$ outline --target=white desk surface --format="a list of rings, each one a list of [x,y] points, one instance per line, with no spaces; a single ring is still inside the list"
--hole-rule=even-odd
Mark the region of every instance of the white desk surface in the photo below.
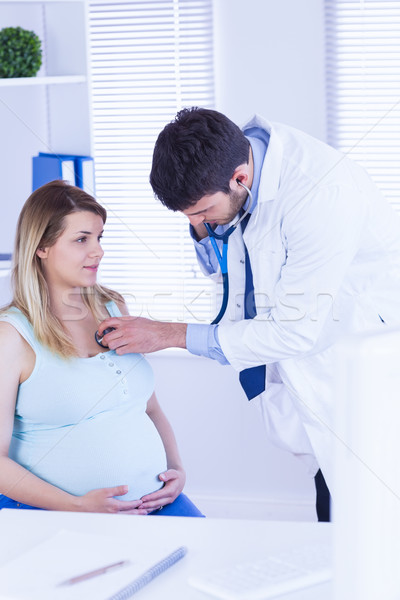
[[[188,552],[185,557],[133,596],[139,600],[205,600],[213,597],[194,589],[186,581],[192,574],[254,559],[277,550],[308,542],[331,541],[332,525],[328,523],[256,521],[247,520],[117,515],[2,509],[0,513],[0,564],[19,555],[62,529],[71,531],[120,536],[131,539],[141,545],[177,544],[187,546]],[[323,584],[281,597],[280,600],[328,600],[332,597],[331,584]]]

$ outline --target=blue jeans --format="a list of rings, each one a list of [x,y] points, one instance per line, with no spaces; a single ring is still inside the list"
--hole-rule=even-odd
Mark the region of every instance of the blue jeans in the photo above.
[[[175,500],[174,502],[163,507],[162,509],[154,511],[150,514],[153,516],[173,516],[196,517],[205,517],[190,500],[185,494],[181,493]],[[17,509],[44,510],[39,508],[28,505],[18,502],[0,494],[0,511],[2,508]]]
[[[154,516],[172,516],[195,517],[204,517],[204,516],[185,494],[181,493],[175,500],[174,502],[165,506],[161,509],[148,513]]]
[[[0,510],[4,508],[17,509],[44,510],[39,508],[24,504],[11,499],[6,496],[0,494]]]

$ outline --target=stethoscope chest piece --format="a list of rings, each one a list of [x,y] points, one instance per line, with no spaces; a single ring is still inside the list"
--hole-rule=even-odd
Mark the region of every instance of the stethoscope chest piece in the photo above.
[[[104,336],[114,330],[116,329],[112,327],[111,327],[104,330],[102,336],[99,336],[99,335],[98,331],[95,332],[95,336],[94,336],[97,343],[97,344],[103,348],[107,348],[108,350],[108,346],[103,345],[102,342]]]

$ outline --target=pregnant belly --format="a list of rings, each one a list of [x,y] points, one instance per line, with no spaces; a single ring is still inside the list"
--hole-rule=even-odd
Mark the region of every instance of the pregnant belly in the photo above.
[[[123,485],[128,485],[129,489],[128,494],[118,497],[123,500],[137,499],[146,494],[161,488],[162,484],[157,475],[166,470],[166,458],[163,443],[154,425],[146,414],[122,418],[106,413],[75,425],[55,430],[40,431],[19,434],[18,439],[14,439],[10,449],[10,456],[42,479],[74,495],[82,495],[93,489]]]

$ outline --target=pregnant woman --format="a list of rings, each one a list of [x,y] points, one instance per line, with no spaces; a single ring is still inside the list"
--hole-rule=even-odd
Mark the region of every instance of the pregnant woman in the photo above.
[[[202,516],[198,510],[182,492],[185,478],[173,431],[156,398],[151,367],[141,354],[120,355],[99,345],[95,338],[98,325],[105,317],[129,315],[121,295],[96,283],[98,268],[103,255],[101,240],[107,212],[95,199],[80,189],[61,181],[53,181],[36,190],[25,203],[18,221],[14,258],[12,303],[0,312],[0,508],[38,508],[51,510],[101,512],[132,514],[172,514],[186,516]]]

